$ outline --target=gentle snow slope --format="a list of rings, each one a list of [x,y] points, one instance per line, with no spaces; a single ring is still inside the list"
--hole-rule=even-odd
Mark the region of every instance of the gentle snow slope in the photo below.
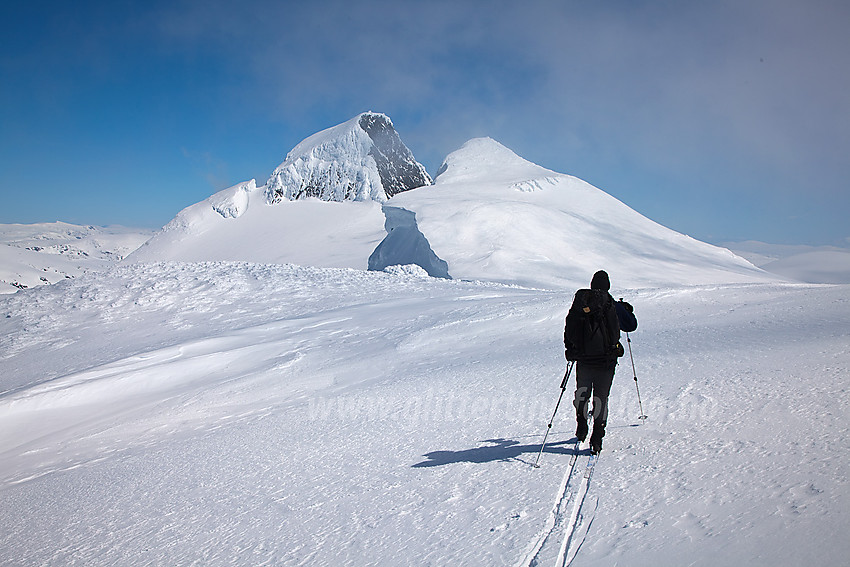
[[[573,287],[587,284],[595,270],[607,269],[616,285],[649,285],[750,282],[776,281],[777,276],[765,273],[729,251],[696,240],[666,228],[646,218],[604,192],[577,178],[553,172],[525,160],[490,138],[469,140],[462,148],[448,156],[433,186],[397,195],[384,206],[413,211],[419,229],[436,255],[448,264],[448,272],[453,278],[480,279],[532,285]]]
[[[0,297],[0,564],[433,565],[521,565],[546,529],[571,453],[573,423],[566,395],[539,470],[531,468],[556,400],[564,367],[561,332],[570,294],[490,284],[424,278],[414,268],[387,273],[236,263],[125,264],[100,274]],[[609,431],[571,547],[575,565],[673,566],[842,564],[850,551],[850,444],[846,378],[850,369],[849,288],[772,284],[613,291],[634,303],[641,327],[631,336],[647,421],[640,426],[631,365],[620,366],[612,393]]]
[[[129,262],[246,260],[268,263],[292,263],[317,267],[366,268],[369,255],[385,236],[383,215],[380,204],[374,201],[356,202],[329,202],[312,199],[292,201],[286,200],[274,205],[267,205],[263,190],[252,181],[231,187],[181,211],[172,221],[128,258]]]
[[[787,257],[763,265],[763,269],[799,281],[817,283],[850,283],[850,250],[817,250]]]

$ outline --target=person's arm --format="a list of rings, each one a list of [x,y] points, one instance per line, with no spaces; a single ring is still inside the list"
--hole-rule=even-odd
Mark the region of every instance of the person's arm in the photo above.
[[[626,332],[632,332],[636,329],[638,324],[631,305],[621,299],[620,301],[614,302],[620,330]]]

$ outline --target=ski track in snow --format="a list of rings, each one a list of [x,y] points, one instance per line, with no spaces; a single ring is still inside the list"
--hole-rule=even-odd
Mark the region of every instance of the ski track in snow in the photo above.
[[[590,486],[593,471],[599,456],[590,456],[585,464],[585,471],[574,502],[569,522],[559,550],[556,567],[569,566],[586,538],[593,516],[586,516],[588,511],[584,506]],[[583,532],[579,538],[575,538],[577,530],[583,527]],[[592,511],[594,515],[598,504],[598,499],[596,499]]]
[[[573,448],[573,454],[567,467],[546,525],[539,535],[528,553],[516,567],[539,567],[549,565],[560,567],[569,566],[583,543],[593,517],[584,506],[589,491],[592,474],[597,458],[589,456],[589,445],[586,441],[581,448],[576,442]],[[592,511],[594,514],[598,503],[596,498]],[[580,532],[580,537],[576,537],[576,532]]]
[[[518,565],[556,525],[574,533],[562,557],[568,565],[722,565],[841,564],[848,553],[850,454],[847,379],[850,369],[848,286],[724,285],[618,291],[635,305],[640,327],[631,337],[647,421],[640,424],[631,366],[626,357],[615,377],[606,443],[578,513],[567,492],[579,494],[583,457],[567,483],[573,425],[568,396],[557,417],[539,469],[531,470],[563,375],[562,324],[572,293],[350,270],[220,262],[124,265],[77,280],[0,297],[0,564],[7,565],[379,565]],[[546,549],[557,553],[565,541],[560,533]]]
[[[537,538],[527,556],[516,567],[533,567],[541,565],[551,564],[547,557],[556,542],[563,538],[565,532],[569,531],[569,527],[562,529],[565,514],[575,493],[575,487],[572,483],[579,455],[579,447],[577,441],[573,447],[573,454],[567,467],[556,496],[554,505],[547,520],[546,525]]]

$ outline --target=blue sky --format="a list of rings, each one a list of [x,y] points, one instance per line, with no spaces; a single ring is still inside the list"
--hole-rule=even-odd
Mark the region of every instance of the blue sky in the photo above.
[[[238,182],[254,178],[261,184],[301,139],[370,109],[388,114],[413,153],[434,175],[444,157],[470,138],[489,135],[536,164],[584,178],[649,217],[676,230],[710,242],[757,240],[775,243],[850,245],[850,33],[850,3],[842,0],[620,1],[281,1],[54,1],[0,2],[0,223],[27,223],[59,220],[82,224],[160,227],[184,207]]]

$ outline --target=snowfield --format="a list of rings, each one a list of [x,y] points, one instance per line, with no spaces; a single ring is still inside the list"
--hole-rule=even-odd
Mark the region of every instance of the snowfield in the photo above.
[[[394,267],[385,272],[237,262],[183,263],[123,264],[60,283],[0,297],[0,565],[545,565],[571,534],[566,555],[573,565],[841,565],[850,553],[850,441],[847,378],[850,373],[850,287],[770,283],[619,288],[615,277],[613,294],[633,303],[641,326],[631,336],[646,421],[640,424],[631,364],[623,358],[612,389],[608,436],[574,523],[567,497],[576,492],[586,455],[580,453],[570,485],[563,484],[573,454],[571,390],[563,402],[538,469],[531,468],[558,395],[565,368],[561,335],[572,291],[428,278],[419,267]]]
[[[832,246],[782,245],[769,244],[755,241],[729,242],[722,245],[761,268],[783,277],[799,282],[814,283],[843,284],[850,283],[850,249]]]

